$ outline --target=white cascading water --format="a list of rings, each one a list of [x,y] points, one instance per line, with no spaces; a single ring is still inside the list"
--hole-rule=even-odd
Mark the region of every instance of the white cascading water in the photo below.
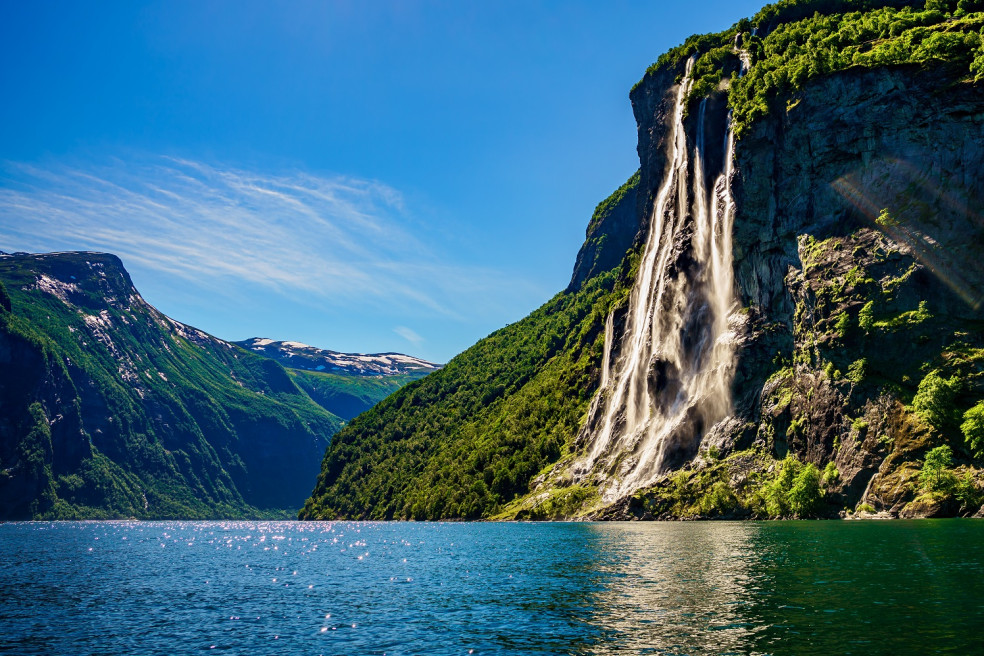
[[[612,314],[607,319],[601,388],[594,400],[578,443],[583,454],[572,469],[578,478],[596,477],[606,503],[653,483],[671,464],[675,454],[692,455],[708,429],[731,414],[731,387],[735,363],[734,333],[728,328],[735,306],[732,255],[733,198],[730,187],[734,139],[729,124],[725,132],[724,170],[709,189],[705,183],[703,159],[706,98],[700,105],[692,163],[684,125],[685,101],[692,83],[692,57],[678,89],[670,134],[669,167],[654,204],[649,233],[630,301],[617,359],[610,361]],[[742,69],[747,68],[747,58],[742,56]]]
[[[611,355],[614,327],[614,313],[609,313],[606,320],[604,339],[604,350],[601,383],[601,388],[604,389],[608,385],[610,377]]]

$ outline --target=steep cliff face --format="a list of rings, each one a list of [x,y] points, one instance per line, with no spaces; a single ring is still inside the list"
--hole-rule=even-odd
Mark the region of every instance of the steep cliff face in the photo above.
[[[833,490],[844,505],[866,504],[899,513],[915,494],[899,482],[912,478],[930,445],[950,444],[961,460],[969,465],[972,457],[955,425],[928,425],[904,407],[933,370],[960,379],[960,389],[950,401],[960,415],[984,395],[981,364],[984,224],[980,212],[984,198],[984,89],[944,66],[850,70],[815,81],[786,101],[789,107],[756,124],[737,150],[739,209],[735,238],[736,275],[742,303],[755,319],[745,337],[743,376],[735,385],[743,417],[757,422],[756,439],[781,454],[787,447],[807,462],[835,462],[841,481]],[[769,376],[774,377],[761,396],[753,394]],[[770,355],[789,369],[768,365]]]
[[[280,365],[166,317],[141,299],[117,257],[98,253],[63,253],[42,255],[0,255],[0,278],[10,297],[10,309],[0,309],[0,518],[61,517],[235,517],[295,508],[304,500],[330,437],[343,422],[316,405],[296,385]]]
[[[976,510],[980,493],[948,505],[920,500],[916,477],[929,448],[948,444],[969,487],[979,486],[980,473],[959,429],[959,417],[984,396],[984,339],[982,325],[984,220],[981,216],[984,186],[979,173],[984,161],[984,88],[965,80],[965,72],[943,65],[851,69],[812,81],[796,93],[779,99],[770,115],[757,121],[736,145],[733,185],[736,203],[734,230],[737,360],[733,386],[733,414],[693,446],[701,453],[672,477],[599,515],[608,517],[736,514],[765,512],[764,499],[754,499],[786,455],[837,474],[825,483],[825,514],[858,507],[909,516]],[[648,75],[631,96],[639,124],[640,197],[654,198],[666,170],[667,106],[679,74],[677,65]],[[932,376],[951,381],[948,416],[934,423],[913,399]],[[716,484],[725,484],[724,498],[709,502]],[[642,230],[651,219],[644,210],[637,219]],[[691,115],[687,132],[697,130]],[[717,121],[712,110],[704,119]]]
[[[966,296],[965,308],[979,307],[984,266],[978,255],[979,210],[983,184],[977,167],[984,156],[981,126],[984,90],[938,68],[899,67],[870,70],[852,70],[818,80],[788,100],[790,108],[757,123],[737,150],[741,221],[736,223],[736,269],[744,300],[750,304],[772,307],[784,294],[788,266],[802,268],[797,235],[849,235],[858,228],[876,229],[938,270],[935,275],[943,285]],[[883,209],[888,211],[898,225],[875,222]]]
[[[637,171],[618,189],[596,207],[587,228],[585,241],[578,253],[570,282],[566,291],[570,293],[575,292],[581,288],[585,281],[618,267],[638,237],[639,198],[637,193],[641,174]]]

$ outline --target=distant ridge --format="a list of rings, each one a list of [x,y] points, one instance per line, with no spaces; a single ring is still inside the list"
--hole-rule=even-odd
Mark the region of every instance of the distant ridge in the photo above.
[[[362,376],[387,376],[413,374],[425,374],[439,369],[443,366],[415,357],[399,353],[391,352],[369,354],[353,353],[345,353],[323,349],[294,341],[278,341],[266,338],[255,337],[246,340],[233,342],[243,348],[276,360],[285,366],[296,369]]]
[[[164,315],[141,298],[119,258],[111,254],[83,251],[34,254],[0,252],[0,519],[171,518],[287,517],[302,503],[317,475],[320,461],[334,432],[399,388],[439,369],[439,365],[399,353],[349,354],[320,349],[297,342],[256,338],[233,344]]]

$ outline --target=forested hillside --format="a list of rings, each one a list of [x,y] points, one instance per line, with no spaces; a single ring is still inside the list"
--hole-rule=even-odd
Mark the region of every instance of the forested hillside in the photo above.
[[[325,457],[316,494],[301,510],[302,519],[335,517],[389,519],[479,518],[493,512],[529,489],[531,480],[543,469],[568,454],[595,385],[604,341],[604,318],[612,303],[625,296],[615,271],[594,277],[577,292],[560,294],[525,319],[497,331],[452,360],[443,369],[409,385],[360,416],[336,436]]]

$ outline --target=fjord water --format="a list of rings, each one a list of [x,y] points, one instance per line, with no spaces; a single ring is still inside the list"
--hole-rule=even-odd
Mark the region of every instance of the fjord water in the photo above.
[[[984,522],[969,519],[880,522],[449,524],[424,523],[150,522],[11,523],[0,525],[0,652],[23,654],[181,654],[194,652],[252,654],[878,654],[981,653],[984,646]]]

